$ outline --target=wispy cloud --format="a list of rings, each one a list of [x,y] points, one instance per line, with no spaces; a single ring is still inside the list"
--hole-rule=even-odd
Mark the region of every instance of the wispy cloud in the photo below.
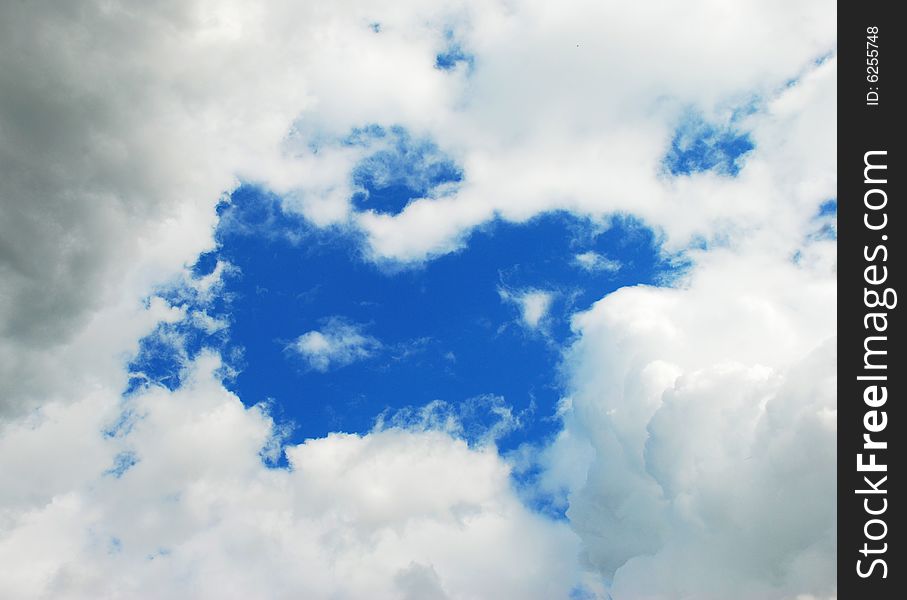
[[[597,272],[601,271],[608,272],[615,272],[619,271],[622,265],[619,261],[609,258],[599,253],[592,251],[585,252],[574,255],[574,264],[587,271],[592,272]]]
[[[501,439],[523,427],[535,409],[534,403],[522,410],[515,410],[513,406],[507,403],[504,397],[491,394],[482,394],[455,405],[441,400],[435,400],[422,406],[407,406],[395,411],[386,411],[378,416],[372,432],[379,432],[394,428],[415,432],[442,431],[459,438],[467,440],[471,446],[481,447],[495,444]]]
[[[516,290],[511,290],[504,288],[499,288],[498,292],[502,300],[515,304],[520,309],[522,325],[533,330],[543,327],[556,293],[549,291],[536,289]]]
[[[382,348],[381,341],[364,333],[361,325],[351,323],[339,317],[332,317],[321,330],[312,330],[301,335],[290,345],[290,349],[299,354],[312,369],[322,372],[348,365],[354,362],[369,358]]]

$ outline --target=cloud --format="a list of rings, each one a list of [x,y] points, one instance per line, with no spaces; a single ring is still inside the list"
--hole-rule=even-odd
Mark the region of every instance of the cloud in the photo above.
[[[594,272],[598,271],[613,272],[620,270],[621,266],[620,262],[593,251],[588,251],[574,255],[574,262],[581,268],[587,271]]]
[[[835,592],[835,473],[836,441],[835,270],[826,263],[796,265],[783,252],[761,257],[728,249],[709,252],[686,282],[671,288],[640,286],[620,289],[574,317],[573,327],[580,337],[566,354],[564,368],[569,379],[571,400],[563,414],[565,429],[544,456],[547,489],[567,488],[569,522],[583,540],[588,561],[613,581],[612,595],[616,598],[792,598],[805,593],[827,598]]]
[[[77,1],[61,12],[45,3],[0,6],[0,86],[9,91],[0,102],[0,211],[0,278],[4,283],[0,301],[0,412],[18,415],[53,397],[86,393],[101,379],[116,379],[121,368],[118,352],[134,343],[137,299],[147,295],[151,286],[172,276],[213,243],[214,207],[222,193],[235,187],[241,156],[272,156],[303,101],[302,89],[276,91],[283,86],[273,79],[254,75],[262,55],[253,59],[229,47],[226,29],[216,30],[230,20],[229,6],[145,4],[140,14],[104,2]],[[260,92],[271,98],[265,119],[252,108],[261,102]]]
[[[369,358],[382,348],[380,341],[363,333],[360,325],[349,323],[339,318],[335,317],[328,320],[327,324],[320,330],[315,330],[304,333],[291,344],[289,348],[298,353],[313,369],[323,372]]]
[[[786,67],[778,54],[759,52],[786,26],[778,4],[739,3],[722,16],[723,34],[706,46],[720,55],[718,68],[734,76],[708,82],[694,65],[701,64],[707,47],[681,35],[714,17],[714,6],[693,2],[680,7],[656,2],[638,6],[581,2],[557,17],[540,2],[510,4],[508,12],[483,11],[464,27],[463,41],[477,58],[460,110],[444,115],[450,120],[432,129],[432,138],[463,167],[464,179],[449,197],[416,199],[397,215],[359,214],[355,221],[366,231],[374,257],[417,262],[461,247],[469,230],[495,217],[522,223],[543,211],[564,210],[597,218],[616,212],[634,214],[663,233],[671,249],[683,248],[699,236],[709,239],[723,234],[729,226],[744,227],[786,214],[795,219],[812,197],[786,195],[788,169],[773,171],[736,158],[741,150],[757,147],[760,140],[750,132],[755,120],[772,112],[774,99],[787,93],[790,79],[807,80],[816,72],[833,79],[833,59],[816,67],[815,59],[834,50],[833,24],[820,5],[804,1],[789,8],[810,31],[785,47]],[[824,168],[808,176],[832,195],[835,179]],[[631,61],[601,60],[619,55],[628,43],[643,49]],[[681,183],[664,167],[673,143],[676,147],[675,174],[689,173]],[[820,113],[835,105],[833,97],[813,96]],[[653,23],[643,31],[632,31],[637,22]],[[746,170],[752,167],[741,181],[729,176]],[[689,114],[698,114],[698,125],[691,127]],[[618,89],[601,82],[621,80]],[[815,131],[820,140],[834,134]],[[583,21],[565,15],[585,14]],[[767,212],[755,216],[755,205]],[[715,198],[740,198],[722,203]],[[760,189],[759,200],[749,200]]]
[[[151,388],[130,398],[125,420],[118,415],[124,407],[116,394],[100,394],[73,403],[46,405],[32,423],[8,426],[0,440],[0,495],[4,509],[0,553],[6,567],[0,577],[0,595],[7,597],[68,597],[127,596],[133,598],[186,597],[206,598],[279,597],[392,598],[409,597],[467,598],[471,597],[538,598],[566,597],[585,575],[576,567],[577,539],[565,524],[549,521],[524,508],[510,486],[507,467],[491,446],[473,448],[444,432],[393,427],[363,435],[333,434],[286,448],[289,469],[267,469],[259,455],[275,434],[270,417],[257,407],[248,408],[219,384],[219,359],[211,353],[200,355],[182,389]],[[118,422],[108,436],[99,433]]]
[[[532,289],[513,291],[500,287],[498,291],[501,298],[516,305],[520,311],[522,323],[527,329],[534,330],[543,327],[555,295],[554,292]]]
[[[430,566],[421,565],[413,562],[408,568],[401,570],[395,578],[404,600],[448,600],[449,598],[442,589],[439,578],[435,570]]]
[[[481,395],[466,400],[455,407],[444,401],[436,400],[419,407],[406,407],[392,412],[386,411],[377,417],[374,430],[381,431],[391,428],[400,428],[412,431],[443,431],[466,441],[471,445],[479,447],[493,445],[500,439],[521,428],[527,417],[531,416],[532,407],[516,412],[501,396]]]

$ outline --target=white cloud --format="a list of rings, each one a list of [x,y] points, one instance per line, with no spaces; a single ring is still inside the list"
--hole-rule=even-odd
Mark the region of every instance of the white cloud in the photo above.
[[[363,333],[362,327],[335,317],[329,320],[322,330],[315,330],[304,333],[291,344],[290,348],[299,354],[312,368],[322,372],[341,367],[373,356],[382,346],[379,340]]]
[[[518,300],[521,306],[522,310],[523,321],[531,328],[538,328],[542,320],[548,314],[552,299],[552,294],[546,292],[537,291],[524,294]]]
[[[747,156],[747,175],[739,181],[709,172],[678,180],[661,175],[663,158],[675,127],[692,106],[708,119],[726,123],[735,108],[749,104],[754,97],[770,99],[767,104],[756,104],[756,118],[738,124],[742,131],[767,114],[774,118],[778,103],[771,99],[792,95],[785,85],[792,77],[801,77],[806,88],[834,77],[834,59],[817,68],[812,61],[834,49],[834,23],[818,3],[802,2],[789,6],[786,16],[807,27],[806,36],[787,45],[783,54],[755,50],[770,45],[786,22],[781,3],[739,3],[721,15],[723,33],[704,45],[687,37],[687,32],[716,18],[713,3],[623,5],[582,2],[553,11],[541,2],[508,4],[508,11],[476,13],[464,31],[468,45],[479,54],[476,70],[463,92],[464,104],[432,129],[432,136],[463,165],[466,179],[454,195],[414,201],[398,216],[363,213],[356,220],[368,233],[374,256],[414,262],[461,247],[466,231],[496,216],[521,223],[543,211],[562,209],[597,218],[615,212],[635,214],[662,231],[672,250],[686,246],[696,235],[711,239],[729,228],[764,224],[784,214],[799,227],[803,211],[813,210],[813,194],[790,194],[791,168],[765,169],[759,157]],[[834,195],[834,178],[824,165],[802,182]],[[718,69],[733,76],[707,80],[697,65],[711,52]],[[834,95],[807,93],[819,113],[828,117],[834,106]],[[628,44],[637,48],[633,61],[601,58],[621,56]],[[834,129],[812,131],[822,141],[834,135]],[[651,24],[641,31],[633,25],[639,21]],[[621,81],[617,88],[605,82]]]
[[[548,466],[546,489],[567,488],[570,524],[583,539],[590,563],[613,578],[614,598],[793,598],[799,594],[832,595],[835,587],[835,441],[836,437],[835,276],[834,268],[797,266],[779,251],[774,257],[720,249],[705,255],[689,280],[677,288],[632,287],[616,291],[573,320],[580,337],[565,357],[573,402],[564,414],[565,430],[541,460]]]
[[[554,298],[554,292],[533,289],[519,290],[511,290],[500,287],[498,291],[501,298],[516,305],[520,311],[522,324],[527,328],[533,330],[542,328],[549,312]]]
[[[584,576],[576,567],[577,539],[565,524],[548,521],[525,508],[510,487],[507,467],[491,446],[470,449],[465,442],[440,431],[390,428],[364,435],[334,434],[286,448],[291,469],[268,469],[258,457],[274,433],[269,417],[257,408],[246,408],[216,380],[217,356],[202,355],[181,390],[151,389],[126,404],[131,420],[110,437],[99,434],[117,421],[122,405],[116,394],[100,394],[72,403],[47,405],[31,423],[8,425],[0,442],[0,498],[4,507],[0,530],[0,556],[5,566],[0,577],[0,595],[14,598],[48,596],[72,598],[119,596],[134,598],[186,597],[205,598],[281,597],[348,598],[448,597],[565,598]],[[137,461],[118,478],[105,473],[124,450],[132,453]]]
[[[581,268],[587,271],[593,272],[597,271],[614,272],[620,270],[621,266],[620,262],[593,251],[588,251],[574,255],[574,262]]]
[[[391,427],[406,429],[412,431],[443,431],[479,447],[494,445],[501,438],[523,427],[524,418],[532,412],[532,407],[514,413],[513,407],[507,403],[503,397],[491,395],[480,395],[466,400],[455,407],[441,400],[435,400],[419,407],[407,407],[394,411],[386,411],[380,415],[376,421],[374,431],[382,431]]]

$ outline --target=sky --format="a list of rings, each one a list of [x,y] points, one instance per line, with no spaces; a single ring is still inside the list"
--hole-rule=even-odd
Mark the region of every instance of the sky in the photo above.
[[[78,2],[6,3],[0,10],[0,526],[0,596],[14,598],[277,598],[723,600],[829,600],[835,598],[836,34],[834,11],[821,2],[568,2],[277,2],[259,6],[229,1]]]

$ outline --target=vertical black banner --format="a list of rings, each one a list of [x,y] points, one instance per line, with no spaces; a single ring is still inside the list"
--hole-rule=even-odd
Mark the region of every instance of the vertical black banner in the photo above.
[[[904,260],[902,236],[907,235],[907,224],[904,220],[903,145],[899,113],[906,109],[900,79],[904,74],[902,22],[895,15],[896,3],[849,2],[839,4],[838,23],[838,302],[838,598],[845,600],[879,600],[907,598],[907,566],[904,562],[904,514],[907,508],[904,494],[894,491],[906,489],[904,461],[907,413],[903,407],[907,366],[899,349],[903,344],[903,283],[907,266]]]

